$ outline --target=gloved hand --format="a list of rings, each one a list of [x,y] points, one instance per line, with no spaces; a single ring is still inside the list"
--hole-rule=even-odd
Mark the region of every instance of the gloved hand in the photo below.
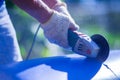
[[[68,40],[67,36],[68,34],[68,30],[70,27],[70,26],[72,23],[69,18],[69,17],[61,13],[54,11],[54,12],[50,19],[45,23],[41,25],[43,30],[44,30],[44,34],[48,40],[52,43],[54,43],[64,48],[70,48],[69,43],[68,45]]]
[[[79,27],[74,21],[70,15],[69,14],[67,10],[66,6],[61,3],[62,4],[58,4],[53,7],[54,11],[54,12],[51,18],[46,23],[42,24],[42,27],[44,31],[44,33],[47,39],[52,43],[54,43],[64,48],[71,48],[68,43],[68,29],[75,30],[77,30]]]

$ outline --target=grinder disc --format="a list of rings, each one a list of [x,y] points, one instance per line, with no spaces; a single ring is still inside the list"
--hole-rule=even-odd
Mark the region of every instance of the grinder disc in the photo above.
[[[96,58],[98,61],[103,62],[107,59],[109,55],[109,49],[110,51],[109,46],[109,45],[107,41],[103,36],[99,34],[96,34],[92,36],[91,35],[91,39],[98,45],[100,49],[98,54]]]

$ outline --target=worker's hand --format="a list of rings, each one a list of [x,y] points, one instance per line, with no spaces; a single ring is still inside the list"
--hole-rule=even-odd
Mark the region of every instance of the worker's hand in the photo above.
[[[72,22],[70,18],[64,14],[56,11],[54,11],[53,15],[51,17],[46,23],[42,24],[42,27],[44,31],[44,33],[47,39],[52,43],[54,43],[62,47],[66,48],[70,48],[69,44],[68,43],[68,29],[76,30],[78,28],[78,24],[77,26],[76,24]]]

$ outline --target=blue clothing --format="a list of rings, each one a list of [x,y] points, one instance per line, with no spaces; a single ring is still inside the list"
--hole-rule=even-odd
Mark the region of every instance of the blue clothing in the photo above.
[[[3,64],[7,64],[13,62],[15,62],[21,60],[20,52],[19,49],[16,37],[16,34],[10,19],[6,9],[5,2],[2,0],[0,0],[0,65]]]
[[[0,7],[4,2],[4,0],[0,0]]]

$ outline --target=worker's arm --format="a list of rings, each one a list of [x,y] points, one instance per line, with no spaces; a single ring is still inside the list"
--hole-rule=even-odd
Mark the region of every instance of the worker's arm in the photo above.
[[[69,47],[67,36],[68,34],[68,29],[70,28],[76,30],[78,26],[71,20],[70,21],[70,17],[62,13],[64,12],[58,10],[61,10],[61,7],[65,7],[63,8],[67,9],[65,5],[59,0],[10,0],[23,10],[25,11],[36,19],[41,23],[42,23],[42,28],[44,31],[44,33],[46,37],[49,41],[65,48]]]
[[[52,9],[51,9],[41,0],[10,0],[23,10],[30,14],[32,16],[40,22],[43,23],[47,22],[53,13]]]

